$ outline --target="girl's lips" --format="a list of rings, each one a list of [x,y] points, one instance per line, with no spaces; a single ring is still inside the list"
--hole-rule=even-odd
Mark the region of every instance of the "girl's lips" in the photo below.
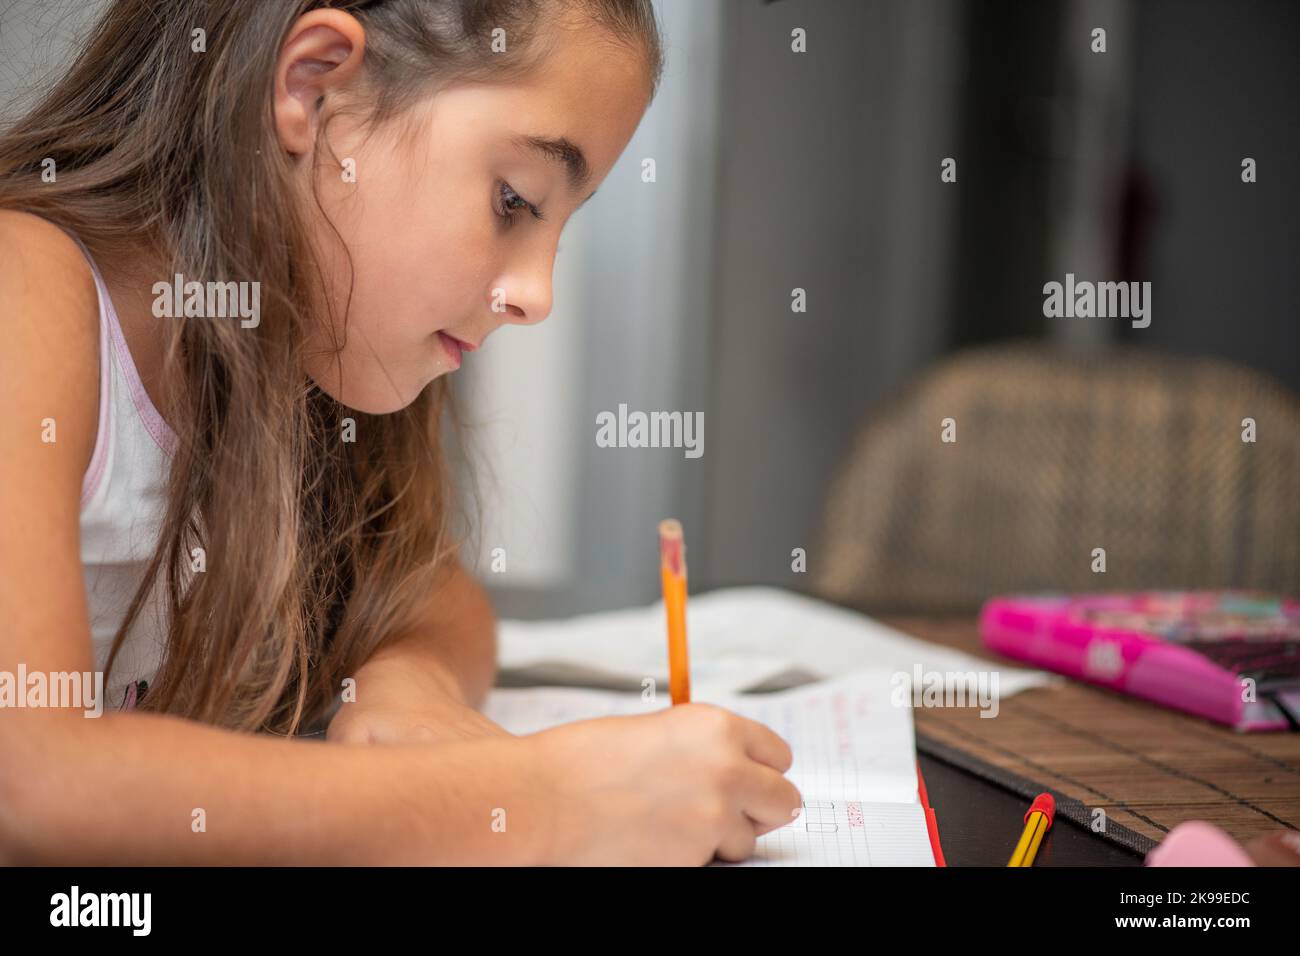
[[[445,349],[452,361],[455,368],[460,368],[462,360],[462,347],[460,341],[440,330],[437,334]]]

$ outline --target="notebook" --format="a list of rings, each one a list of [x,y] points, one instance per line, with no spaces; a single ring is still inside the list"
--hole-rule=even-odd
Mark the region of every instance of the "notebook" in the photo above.
[[[863,671],[839,678],[767,694],[694,696],[765,724],[790,744],[794,762],[787,775],[803,796],[803,808],[792,822],[759,838],[754,856],[743,863],[714,865],[769,866],[935,866],[926,810],[919,798],[911,708],[897,705],[890,671]],[[646,713],[670,706],[664,693],[649,701],[639,694],[575,688],[494,689],[483,711],[487,716],[514,733],[527,734],[568,722],[599,717]]]

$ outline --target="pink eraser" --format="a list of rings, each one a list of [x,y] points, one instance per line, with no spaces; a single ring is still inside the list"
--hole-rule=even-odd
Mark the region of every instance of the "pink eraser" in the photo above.
[[[1175,827],[1156,848],[1149,852],[1145,861],[1146,866],[1179,867],[1239,867],[1255,865],[1244,849],[1222,830],[1204,821],[1188,821]]]

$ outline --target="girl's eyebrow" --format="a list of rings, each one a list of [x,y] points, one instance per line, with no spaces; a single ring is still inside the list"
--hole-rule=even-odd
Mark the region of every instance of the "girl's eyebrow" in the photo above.
[[[590,168],[583,151],[575,144],[563,137],[556,138],[536,135],[523,134],[515,137],[511,142],[515,147],[541,155],[548,162],[562,164],[566,169],[570,187],[573,192],[581,192],[590,180]],[[594,191],[583,200],[583,204],[594,195]]]

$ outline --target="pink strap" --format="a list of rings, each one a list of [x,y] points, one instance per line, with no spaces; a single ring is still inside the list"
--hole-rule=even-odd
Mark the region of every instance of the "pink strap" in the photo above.
[[[105,284],[92,259],[91,263],[101,295],[101,308],[107,315],[109,328],[120,366],[126,379],[133,403],[147,431],[162,451],[169,457],[173,456],[176,442],[175,435],[152,403],[143,384],[121,329],[120,322],[111,301]]]
[[[112,425],[112,408],[109,385],[111,372],[108,344],[110,336],[110,323],[105,306],[107,295],[98,271],[88,250],[76,237],[72,236],[84,254],[91,269],[96,283],[99,308],[99,328],[98,351],[100,359],[99,366],[99,393],[96,437],[91,459],[83,479],[80,503],[84,507],[94,495],[103,477],[108,451],[108,441]]]

